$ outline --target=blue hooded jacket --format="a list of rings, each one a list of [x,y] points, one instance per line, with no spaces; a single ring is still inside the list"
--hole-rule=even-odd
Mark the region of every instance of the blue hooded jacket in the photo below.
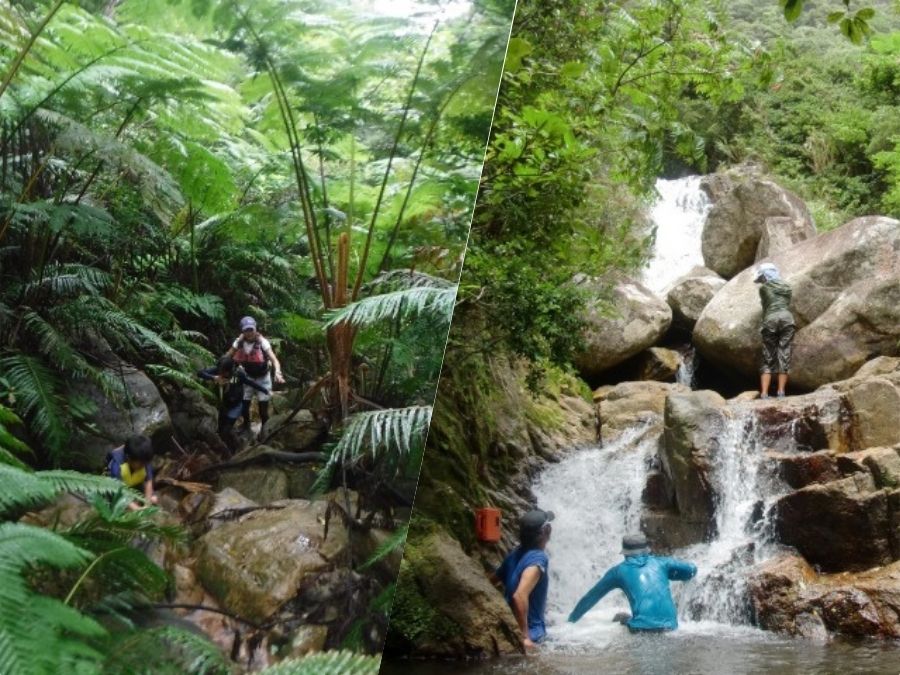
[[[624,561],[610,569],[578,602],[569,617],[569,622],[576,622],[612,589],[619,589],[624,592],[630,604],[632,617],[626,624],[631,630],[672,630],[678,627],[676,608],[669,589],[669,580],[688,580],[694,577],[697,570],[694,564],[666,557],[643,554],[626,557]]]

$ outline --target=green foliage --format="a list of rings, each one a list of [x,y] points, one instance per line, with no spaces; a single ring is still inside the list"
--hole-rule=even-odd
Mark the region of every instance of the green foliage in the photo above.
[[[708,136],[708,155],[713,163],[757,161],[815,206],[819,229],[828,229],[854,217],[878,213],[897,214],[894,139],[899,132],[896,87],[899,18],[887,2],[872,2],[874,13],[859,11],[875,33],[862,48],[833,38],[828,22],[837,20],[836,13],[829,16],[821,5],[807,7],[796,28],[772,30],[772,14],[754,11],[752,3],[740,0],[727,6],[731,19],[723,24],[738,42],[762,38],[771,55],[772,81],[746,84],[746,93],[740,101],[714,110],[696,111],[692,117],[716,121],[695,123],[698,133]]]
[[[405,408],[399,408],[356,413],[347,419],[339,441],[331,450],[328,462],[316,484],[320,489],[324,487],[337,467],[350,467],[369,461],[376,464],[380,476],[389,479],[398,476],[406,467],[411,475],[416,476],[421,465],[424,443],[431,419],[431,406],[413,406]]]
[[[103,589],[128,590],[135,599],[156,588],[159,593],[168,581],[165,574],[140,551],[127,545],[134,535],[175,540],[181,533],[171,528],[159,526],[150,519],[154,510],[130,511],[126,507],[134,498],[123,493],[121,483],[110,478],[65,471],[34,471],[0,454],[0,477],[6,487],[0,498],[0,517],[12,520],[26,510],[46,505],[63,492],[74,492],[93,499],[96,513],[65,531],[55,531],[21,523],[7,522],[0,524],[0,604],[5,610],[0,612],[0,670],[11,675],[51,672],[98,672],[105,658],[102,643],[108,639],[107,631],[91,616],[75,608],[71,603],[87,577],[92,573],[101,577]],[[63,601],[35,588],[33,579],[46,579],[48,575],[63,581],[76,572],[81,572]],[[0,408],[0,430],[18,422],[17,417],[6,408]],[[27,451],[21,442],[10,442],[0,433],[4,453]]]
[[[33,673],[74,672],[92,664],[96,667],[102,659],[101,653],[88,645],[88,640],[102,637],[105,631],[99,624],[57,600],[34,592],[26,582],[26,571],[36,566],[45,566],[54,569],[69,569],[84,565],[89,559],[89,554],[52,532],[28,525],[7,522],[0,524],[0,603],[5,609],[0,615],[0,671],[13,675]]]
[[[102,672],[107,675],[180,675],[187,672],[193,675],[222,675],[234,672],[231,664],[220,649],[204,637],[173,627],[161,627],[133,632],[119,638],[116,645],[103,665]]]
[[[310,655],[299,659],[288,660],[260,671],[260,675],[377,675],[381,665],[381,658],[377,656],[367,656],[345,651],[332,651],[330,652]]]

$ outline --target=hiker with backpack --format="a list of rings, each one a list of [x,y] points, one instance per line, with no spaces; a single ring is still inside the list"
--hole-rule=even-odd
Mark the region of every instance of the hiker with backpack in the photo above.
[[[218,434],[231,452],[235,450],[237,443],[233,435],[233,426],[243,412],[245,391],[246,387],[257,391],[261,394],[268,396],[272,392],[248,376],[243,367],[236,365],[234,359],[227,355],[220,358],[216,366],[201,370],[197,374],[200,379],[214,382],[224,387],[222,392],[218,418]]]
[[[246,428],[250,428],[250,407],[253,396],[257,398],[261,423],[264,428],[269,416],[269,402],[271,398],[272,380],[270,365],[274,368],[274,380],[278,385],[285,382],[281,370],[281,366],[272,349],[270,342],[257,331],[257,325],[254,317],[246,316],[240,320],[241,335],[236,339],[226,355],[232,358],[236,364],[242,368],[250,380],[258,386],[244,384],[241,414]]]

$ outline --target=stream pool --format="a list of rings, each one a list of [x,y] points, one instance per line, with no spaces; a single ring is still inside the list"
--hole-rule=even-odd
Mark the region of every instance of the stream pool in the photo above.
[[[834,641],[826,642],[781,637],[754,628],[706,622],[685,622],[678,631],[666,634],[634,635],[616,624],[600,626],[586,617],[579,624],[558,627],[556,638],[543,645],[539,654],[529,657],[509,657],[477,662],[397,661],[384,660],[381,673],[385,675],[514,675],[573,675],[606,673],[644,675],[693,675],[720,674],[724,675],[845,674],[899,675],[900,671],[900,643],[875,641],[857,642]]]

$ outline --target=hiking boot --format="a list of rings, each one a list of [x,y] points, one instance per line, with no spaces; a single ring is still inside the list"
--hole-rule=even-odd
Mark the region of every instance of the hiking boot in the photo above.
[[[764,394],[760,394],[759,398],[762,399],[769,399],[769,397],[768,393],[762,393]]]
[[[785,396],[785,392],[777,392],[776,396],[778,397],[776,398],[784,398]]]

